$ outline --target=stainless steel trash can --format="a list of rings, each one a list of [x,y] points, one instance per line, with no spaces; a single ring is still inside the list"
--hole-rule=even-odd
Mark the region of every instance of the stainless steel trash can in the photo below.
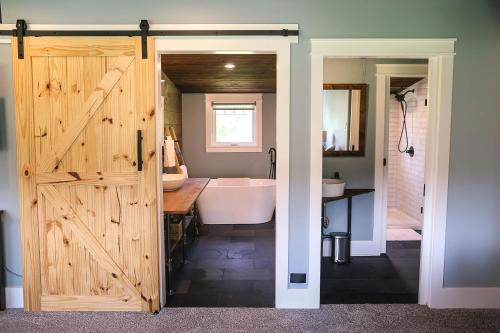
[[[350,238],[351,238],[349,233],[339,232],[331,232],[330,236],[332,240],[331,255],[331,261],[335,263],[350,263]]]

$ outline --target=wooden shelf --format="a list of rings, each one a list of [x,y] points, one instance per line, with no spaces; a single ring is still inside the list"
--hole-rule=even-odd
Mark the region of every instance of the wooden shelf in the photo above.
[[[180,239],[176,240],[170,239],[170,253],[173,253],[175,250],[178,244],[182,241],[184,241],[185,236],[183,234],[182,237]],[[185,224],[184,229],[186,231],[191,224],[193,220],[194,219],[189,219],[189,221]],[[177,224],[184,223],[184,220],[179,221],[181,222],[174,223]]]

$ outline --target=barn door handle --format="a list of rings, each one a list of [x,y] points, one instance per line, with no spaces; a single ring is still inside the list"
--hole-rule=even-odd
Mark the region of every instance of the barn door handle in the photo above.
[[[142,157],[142,141],[143,139],[142,134],[142,130],[137,130],[137,167],[138,171],[142,171],[143,160]]]

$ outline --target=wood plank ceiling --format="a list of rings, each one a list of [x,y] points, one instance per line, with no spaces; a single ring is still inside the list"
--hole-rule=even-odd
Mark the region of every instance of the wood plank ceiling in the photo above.
[[[276,55],[272,54],[164,54],[161,59],[162,69],[164,72],[182,93],[274,93],[276,90]],[[224,66],[230,63],[236,66],[232,69],[228,69]]]
[[[421,77],[391,77],[390,82],[390,94],[399,93],[404,90],[413,85],[424,78]]]

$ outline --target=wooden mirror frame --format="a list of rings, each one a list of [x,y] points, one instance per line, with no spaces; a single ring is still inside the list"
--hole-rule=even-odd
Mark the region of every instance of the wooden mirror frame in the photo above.
[[[323,86],[323,90],[360,90],[360,113],[359,136],[359,149],[355,151],[323,151],[323,157],[353,156],[360,157],[365,155],[366,126],[367,100],[367,94],[368,84],[336,84],[324,83]]]

